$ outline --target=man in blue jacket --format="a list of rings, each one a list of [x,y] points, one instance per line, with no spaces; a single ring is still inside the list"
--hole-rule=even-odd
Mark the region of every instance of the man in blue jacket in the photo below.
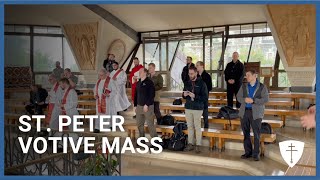
[[[244,145],[245,153],[240,158],[245,159],[253,157],[255,161],[259,161],[260,147],[260,137],[261,123],[264,116],[265,105],[269,100],[269,94],[266,86],[259,82],[257,78],[257,74],[255,70],[247,70],[246,75],[247,83],[243,83],[239,90],[237,94],[237,98],[241,105],[239,112],[239,116],[241,120],[241,125],[244,136]],[[252,127],[254,135],[254,150],[251,142],[250,132],[250,126]]]

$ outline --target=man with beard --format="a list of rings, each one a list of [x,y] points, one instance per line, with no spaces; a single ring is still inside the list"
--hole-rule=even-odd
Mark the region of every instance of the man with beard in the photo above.
[[[139,60],[136,56],[133,60],[134,66],[129,76],[131,85],[132,95],[131,93],[133,103],[134,103],[135,93],[136,85],[139,79],[139,71],[141,68],[145,68],[140,64],[139,65]],[[136,111],[135,106],[134,108],[134,114]],[[136,115],[134,115],[133,118],[136,118]]]

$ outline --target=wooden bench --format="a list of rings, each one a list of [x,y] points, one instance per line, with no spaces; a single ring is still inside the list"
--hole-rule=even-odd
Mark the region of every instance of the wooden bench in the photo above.
[[[80,115],[95,115],[96,113],[96,109],[91,109],[77,108],[78,111]]]
[[[275,115],[280,116],[281,120],[282,122],[283,120],[283,126],[285,126],[286,118],[288,116],[298,116],[298,117],[302,116],[306,114],[306,111],[294,110],[288,110],[270,109],[265,109],[264,115]],[[174,105],[169,104],[165,105],[161,105],[160,108],[162,111],[163,109],[165,114],[169,114],[171,110],[184,111],[185,111],[184,105]],[[220,107],[209,107],[208,109],[209,113],[218,113],[220,109]]]
[[[94,100],[95,101],[89,100],[91,101],[78,101],[78,107],[84,107],[82,108],[88,107],[93,108],[91,107],[95,108],[96,104],[96,101]]]
[[[83,93],[83,94],[87,94],[88,95],[93,94],[93,88],[79,88],[81,89],[76,89],[79,91]]]
[[[94,96],[92,95],[79,95],[78,98],[80,100],[94,100]]]
[[[219,129],[206,129],[202,128],[202,136],[209,137],[210,139],[210,150],[212,150],[216,148],[216,139],[218,139],[218,150],[222,152],[225,148],[225,141],[226,139],[235,140],[243,140],[243,133],[239,131],[217,130]],[[264,155],[265,148],[264,143],[265,142],[273,143],[276,139],[276,134],[261,134],[260,143],[261,152],[261,156],[265,156]],[[173,127],[175,126],[162,126],[158,125],[157,124],[156,129],[157,132],[162,134],[163,135],[167,135],[171,136],[174,132],[173,131]],[[128,132],[128,136],[133,139],[135,139],[135,135],[137,128],[136,124],[126,124],[128,125],[124,125],[124,127]],[[147,126],[145,126],[145,130],[147,133],[148,129]],[[188,134],[187,130],[182,131],[186,134]],[[251,133],[252,138],[253,137],[253,133]]]
[[[230,121],[226,119],[216,118],[211,116],[210,115],[208,119],[209,123],[218,124],[223,124],[224,126],[223,130],[227,130],[227,127],[230,126],[230,122],[231,124],[230,130],[235,130],[234,126],[240,126],[241,124],[240,119],[233,119]],[[263,120],[262,122],[268,123],[273,128],[279,128],[283,127],[283,122],[278,120]],[[186,121],[186,118],[184,114],[170,114],[176,119],[174,120],[181,121]]]

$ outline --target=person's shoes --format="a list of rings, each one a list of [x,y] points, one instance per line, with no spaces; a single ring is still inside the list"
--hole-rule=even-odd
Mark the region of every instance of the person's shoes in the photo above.
[[[127,111],[127,109],[126,109],[122,111]]]
[[[94,133],[100,133],[100,130],[98,129],[94,129]]]
[[[255,156],[253,157],[254,161],[260,161],[260,160],[259,156]]]
[[[198,155],[201,151],[200,150],[200,146],[196,145],[195,147],[195,151]]]
[[[136,115],[134,115],[133,117],[135,120],[136,116]]]
[[[190,144],[188,144],[186,148],[185,147],[184,151],[190,151],[194,150],[194,145]]]
[[[242,156],[241,154],[241,159],[247,159],[252,157],[252,155],[248,154],[243,154]]]

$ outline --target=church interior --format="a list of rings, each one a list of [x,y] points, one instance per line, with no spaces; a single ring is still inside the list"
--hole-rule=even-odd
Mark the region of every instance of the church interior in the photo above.
[[[208,4],[204,5],[190,4],[104,4],[94,5],[70,4],[60,5],[5,5],[5,40],[4,44],[5,54],[5,115],[5,175],[89,175],[130,176],[314,176],[316,172],[316,129],[305,129],[301,126],[300,117],[306,114],[309,105],[316,103],[315,87],[316,73],[316,9],[314,5],[303,4],[299,5],[257,4],[252,5],[222,4]],[[80,115],[96,115],[96,103],[93,89],[98,78],[98,73],[109,54],[113,54],[121,69],[128,75],[126,90],[131,106],[125,111],[120,113],[125,119],[124,126],[125,132],[115,132],[101,133],[81,132],[79,136],[96,136],[98,145],[101,137],[130,137],[134,139],[139,136],[133,111],[129,75],[134,65],[133,61],[136,56],[142,66],[148,68],[148,63],[154,63],[156,70],[163,78],[163,88],[160,95],[160,109],[162,115],[170,114],[178,121],[186,121],[184,106],[171,105],[174,100],[181,97],[183,86],[181,75],[187,56],[192,57],[192,62],[203,61],[205,68],[212,78],[212,89],[209,93],[209,129],[203,131],[201,153],[165,150],[159,154],[126,153],[122,154],[104,154],[98,153],[88,156],[84,154],[60,153],[54,154],[49,151],[41,155],[31,151],[24,155],[18,145],[17,136],[30,137],[49,137],[46,133],[33,130],[26,134],[18,131],[19,117],[26,113],[25,105],[29,100],[30,84],[37,84],[49,91],[51,87],[48,77],[59,60],[62,68],[69,68],[78,79],[76,89],[79,93],[77,109]],[[269,101],[266,106],[263,122],[269,123],[273,131],[264,137],[261,143],[261,160],[257,162],[239,158],[243,152],[243,137],[239,120],[230,121],[216,118],[219,108],[227,105],[226,84],[224,73],[226,66],[232,59],[233,52],[239,52],[239,60],[247,66],[252,66],[257,70],[259,79],[269,90]],[[281,156],[279,142],[287,140],[295,140],[304,142],[304,151],[299,162],[291,169]],[[172,127],[164,126],[156,126],[159,137],[172,134]]]

